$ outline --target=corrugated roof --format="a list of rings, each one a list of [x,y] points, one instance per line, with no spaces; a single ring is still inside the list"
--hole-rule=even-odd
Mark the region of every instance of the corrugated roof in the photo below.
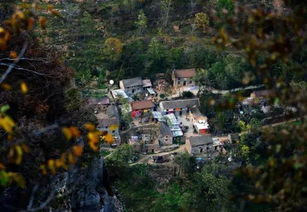
[[[186,69],[174,70],[175,77],[180,78],[191,78],[195,76],[196,75],[196,71],[193,67],[193,69]]]
[[[213,140],[211,135],[203,135],[199,136],[193,136],[189,138],[192,148],[193,147],[201,146],[202,145],[213,144]]]
[[[139,86],[143,86],[143,82],[141,77],[135,77],[137,78],[126,79],[122,80],[124,87],[130,87]]]
[[[193,99],[186,99],[178,100],[166,101],[162,101],[160,104],[161,109],[163,110],[179,108],[191,108],[196,106],[197,108],[199,105],[199,99],[197,98]]]
[[[149,109],[154,108],[155,105],[154,104],[151,100],[146,100],[142,101],[136,101],[131,103],[132,110],[136,110]]]

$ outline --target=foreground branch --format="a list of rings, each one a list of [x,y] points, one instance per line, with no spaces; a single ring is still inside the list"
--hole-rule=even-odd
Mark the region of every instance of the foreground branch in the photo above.
[[[28,46],[28,41],[25,41],[23,45],[23,47],[20,53],[14,62],[15,63],[10,64],[8,68],[2,76],[1,76],[0,80],[0,84],[4,82],[8,75],[9,75],[16,65],[24,55],[26,50]]]

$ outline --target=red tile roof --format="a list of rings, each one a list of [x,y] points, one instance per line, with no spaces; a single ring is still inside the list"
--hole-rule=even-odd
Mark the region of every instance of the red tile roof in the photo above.
[[[195,69],[182,69],[180,70],[174,70],[175,77],[180,78],[191,78],[195,76],[196,74],[196,73]]]
[[[153,102],[150,100],[146,100],[142,101],[136,101],[131,103],[132,110],[136,110],[149,109],[153,108],[155,106]]]

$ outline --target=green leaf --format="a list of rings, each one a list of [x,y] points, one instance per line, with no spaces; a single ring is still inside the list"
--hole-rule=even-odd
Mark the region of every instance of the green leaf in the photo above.
[[[8,172],[2,171],[0,171],[0,185],[3,186],[7,185],[9,181],[9,177],[7,173]]]
[[[1,112],[3,113],[7,112],[10,108],[10,106],[8,105],[3,105],[0,109]]]

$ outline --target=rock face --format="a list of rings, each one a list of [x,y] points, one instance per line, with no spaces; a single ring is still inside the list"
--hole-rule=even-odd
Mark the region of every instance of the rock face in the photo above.
[[[98,159],[94,159],[90,165],[88,169],[83,170],[80,174],[80,172],[73,174],[70,180],[74,180],[78,181],[70,198],[71,205],[71,209],[74,211],[86,212],[87,211],[95,212],[95,211],[99,212],[101,211],[105,212],[122,211],[122,207],[121,207],[119,202],[116,197],[110,195],[107,191],[105,187],[107,182],[104,182],[106,173],[104,167],[104,162],[102,157]]]
[[[111,188],[107,181],[106,170],[104,167],[104,158],[93,158],[89,163],[88,168],[79,168],[75,167],[66,172],[51,176],[47,184],[41,185],[37,184],[31,186],[29,185],[27,190],[22,190],[16,187],[10,187],[0,190],[0,211],[4,211],[8,212],[12,211],[16,211],[17,205],[20,210],[27,207],[44,209],[52,211],[66,211],[89,212],[119,212],[124,211],[121,202],[112,193]],[[23,203],[19,204],[22,199]]]

